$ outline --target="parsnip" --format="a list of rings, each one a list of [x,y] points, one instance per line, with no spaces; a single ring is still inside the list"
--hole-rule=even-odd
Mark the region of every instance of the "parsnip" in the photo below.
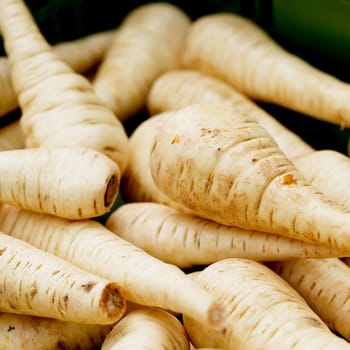
[[[294,159],[294,163],[312,185],[318,190],[326,195],[330,199],[350,210],[350,160],[348,156],[337,151],[328,149],[322,149],[296,159]]]
[[[125,203],[112,213],[107,220],[106,227],[124,239],[139,247],[162,261],[176,265],[181,268],[187,268],[197,265],[207,265],[226,258],[245,258],[260,261],[275,261],[288,260],[293,258],[312,257],[318,258],[327,257],[338,257],[345,256],[345,253],[328,247],[307,243],[273,234],[222,225],[193,215],[183,213],[165,205],[154,203],[134,203]]]
[[[88,35],[82,38],[76,40],[59,43],[53,46],[54,52],[69,65],[74,70],[78,73],[84,73],[99,63],[106,50],[109,45],[114,34],[114,30],[110,30]],[[17,97],[12,85],[10,67],[7,57],[0,57],[0,89],[1,93],[0,104],[0,117],[5,115],[15,110],[18,106]]]
[[[133,311],[128,314],[114,326],[113,330],[108,334],[100,350],[132,350],[136,349],[143,350],[189,350],[190,348],[188,337],[182,324],[176,317],[165,311],[155,308],[145,307]]]
[[[143,137],[150,131],[154,136],[149,161],[153,181],[168,197],[186,207],[194,213],[222,224],[273,233],[304,241],[327,245],[349,252],[350,246],[350,215],[344,208],[329,200],[311,186],[288,158],[283,154],[269,134],[254,120],[247,115],[235,113],[230,109],[219,105],[201,104],[157,115],[157,123],[145,125],[138,137]],[[156,131],[152,130],[155,125]]]
[[[225,259],[211,265],[200,272],[195,278],[197,282],[218,297],[223,305],[228,309],[227,326],[227,333],[221,337],[222,348],[240,350],[274,350],[278,349],[289,350],[307,350],[350,349],[350,343],[332,333],[320,318],[312,310],[298,293],[278,275],[260,263],[244,259]],[[191,341],[195,346],[200,347],[211,346],[205,344],[206,338],[202,336],[204,327],[199,321],[190,328],[185,317],[184,324]]]
[[[141,249],[124,240],[113,233],[101,224],[92,220],[70,221],[57,217],[31,212],[7,205],[1,205],[0,210],[0,230],[30,243],[37,247],[63,258],[81,268],[118,283],[127,300],[142,305],[155,306],[175,312],[190,315],[195,319],[199,319],[217,329],[222,329],[225,316],[225,312],[213,296],[196,283],[181,270],[175,266],[163,262],[146,253]]]
[[[12,82],[22,111],[21,124],[25,137],[27,147],[36,147],[79,146],[94,149],[106,154],[118,164],[122,173],[128,161],[128,138],[123,126],[116,116],[108,109],[96,95],[90,82],[82,76],[76,73],[56,54],[40,32],[31,14],[23,0],[2,0],[0,4],[0,29],[3,35],[5,49],[10,61]]]
[[[0,311],[14,313],[53,318],[66,321],[90,324],[112,324],[121,318],[126,308],[125,299],[120,292],[118,285],[96,275],[87,272],[58,257],[41,250],[23,241],[0,232]]]
[[[150,113],[152,115],[171,110],[182,108],[195,103],[209,102],[221,104],[227,106],[240,113],[244,113],[249,115],[256,119],[270,134],[278,144],[280,148],[290,159],[294,159],[310,153],[315,150],[300,137],[284,126],[275,118],[269,114],[247,97],[223,81],[202,73],[202,72],[189,69],[177,69],[164,73],[155,80],[149,92],[147,102],[147,106]]]
[[[87,35],[75,40],[60,42],[53,46],[53,51],[77,73],[85,73],[99,65],[105,54],[112,42],[116,29],[112,29]]]
[[[53,319],[7,313],[0,313],[0,346],[1,350],[39,350],[58,349],[73,350],[78,349],[91,350],[95,350],[100,348],[105,338],[110,331],[113,325],[90,325],[73,322],[66,322]]]
[[[202,325],[200,321],[185,316],[183,318],[183,322],[186,331],[189,336],[191,344],[193,349],[198,349],[193,346],[193,343],[198,345],[200,350],[203,346],[206,350],[206,348],[221,349],[224,347],[224,339],[226,332],[226,328],[223,333],[221,330],[213,329],[213,328]],[[194,280],[198,279],[202,269],[200,269],[187,273],[187,276],[191,277]]]
[[[187,37],[182,57],[184,67],[199,70],[224,80],[253,99],[278,104],[318,119],[346,127],[350,127],[350,87],[348,83],[342,81],[331,75],[316,68],[292,53],[285,50],[278,44],[260,27],[252,21],[236,14],[230,13],[216,13],[203,16],[194,22]]]
[[[21,149],[25,148],[25,139],[18,119],[12,121],[6,125],[0,128],[0,151],[4,150]]]
[[[155,78],[164,71],[178,67],[183,42],[192,22],[185,12],[173,4],[165,2],[152,2],[147,4],[143,4],[129,12],[119,27],[113,41],[99,66],[93,81],[93,85],[98,95],[121,120],[125,120],[144,109],[149,88]]]
[[[27,209],[72,219],[78,219],[95,217],[108,212],[116,199],[119,190],[120,174],[118,166],[105,155],[92,149],[86,149],[79,147],[62,147],[58,148],[40,148],[13,150],[4,151],[0,152],[0,201],[18,206]]]
[[[295,289],[296,289],[307,302],[329,327],[348,340],[350,340],[350,314],[349,309],[350,301],[350,268],[340,260],[332,259],[297,259],[289,261],[270,263],[269,266],[271,268],[283,278]]]
[[[121,180],[121,184],[120,191],[127,202],[156,202],[166,204],[171,204],[171,206],[184,212],[188,211],[185,207],[173,201],[158,188],[154,183],[149,166],[149,158],[154,138],[154,134],[156,130],[155,126],[158,122],[158,118],[152,118],[143,123],[139,124],[130,137],[130,155],[128,164]],[[147,127],[152,124],[155,127]],[[146,133],[143,129],[147,129]]]

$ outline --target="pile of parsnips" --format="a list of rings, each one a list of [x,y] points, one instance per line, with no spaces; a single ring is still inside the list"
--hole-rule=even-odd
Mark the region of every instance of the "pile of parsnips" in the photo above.
[[[4,116],[19,106],[21,117],[0,130],[0,312],[0,349],[102,349],[156,349],[295,350],[350,349],[349,303],[350,277],[350,216],[349,207],[350,161],[346,155],[330,150],[316,150],[258,106],[255,101],[271,102],[344,127],[350,127],[350,86],[313,67],[280,47],[257,25],[235,14],[216,13],[193,20],[179,8],[169,3],[148,3],[129,12],[116,29],[52,47],[46,41],[23,0],[0,0],[0,29],[4,39],[7,58],[2,58],[0,70],[0,114]],[[149,116],[128,135],[124,123],[145,109]],[[110,214],[105,225],[94,219],[109,213],[119,194],[125,202]],[[96,74],[87,78],[86,74],[93,66]]]

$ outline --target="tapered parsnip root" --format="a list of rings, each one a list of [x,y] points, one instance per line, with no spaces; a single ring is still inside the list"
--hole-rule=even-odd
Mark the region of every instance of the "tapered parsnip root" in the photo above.
[[[121,180],[121,187],[120,189],[125,200],[129,202],[156,202],[166,204],[171,204],[171,206],[185,212],[189,210],[178,203],[173,201],[158,188],[154,183],[149,165],[149,158],[154,140],[154,136],[156,129],[155,125],[159,122],[157,118],[152,118],[145,121],[137,126],[130,137],[130,155],[128,164]],[[146,133],[143,129],[147,129]]]
[[[297,259],[289,261],[272,263],[268,265],[271,268],[289,283],[293,288],[297,290],[306,301],[312,308],[323,320],[327,324],[329,328],[337,332],[349,341],[350,339],[350,313],[349,309],[350,303],[350,268],[339,259],[331,258],[333,259]]]
[[[121,120],[125,120],[137,113],[145,107],[148,90],[156,77],[163,72],[178,67],[182,48],[185,37],[190,27],[191,21],[187,14],[173,4],[162,2],[154,2],[137,7],[129,13],[118,28],[114,39],[100,65],[93,80],[93,84],[98,95]]]
[[[214,296],[201,287],[176,266],[164,263],[116,235],[101,224],[92,220],[70,221],[60,218],[28,211],[2,204],[0,208],[0,230],[30,243],[39,248],[61,257],[83,269],[118,283],[127,300],[142,305],[154,306],[190,316],[218,329],[224,326],[225,312]]]
[[[78,73],[84,73],[99,63],[102,58],[114,35],[114,31],[110,30],[85,36],[85,37],[76,40],[59,43],[53,46],[53,51],[75,71]],[[11,70],[7,57],[0,57],[0,85],[1,89],[0,108],[0,117],[5,115],[15,110],[18,106],[17,97],[12,85],[11,76]]]
[[[4,150],[21,149],[25,148],[25,138],[22,131],[19,120],[17,119],[4,126],[0,128],[0,151]]]
[[[350,126],[350,106],[348,102],[350,95],[350,86],[329,74],[321,71],[281,47],[264,31],[250,20],[232,13],[216,13],[199,18],[193,24],[187,37],[182,57],[184,67],[199,70],[222,79],[254,99],[278,104],[316,118],[346,127]]]
[[[348,156],[334,150],[328,150],[319,150],[312,153],[296,159],[294,159],[294,163],[312,185],[330,199],[350,210],[350,160]]]
[[[176,265],[182,268],[188,268],[197,265],[207,265],[226,258],[243,258],[261,261],[274,261],[305,257],[344,257],[345,253],[325,246],[310,244],[278,235],[222,225],[210,220],[204,219],[194,215],[182,213],[164,204],[150,203],[128,203],[121,206],[110,215],[105,226],[124,239],[139,247],[162,261]]]
[[[144,307],[133,311],[128,314],[114,326],[113,330],[109,333],[102,345],[101,350],[131,350],[136,349],[145,350],[149,349],[160,350],[189,350],[190,348],[188,337],[182,324],[176,317],[165,311],[156,308]]]
[[[112,324],[121,318],[126,308],[125,299],[120,292],[118,285],[98,276],[80,269],[65,260],[41,250],[19,239],[0,233],[0,291],[1,295],[0,302],[0,311],[6,312],[53,318],[61,320],[91,324]]]
[[[143,137],[150,132],[154,135],[149,160],[149,164],[154,184],[171,199],[190,209],[193,213],[225,225],[279,234],[300,240],[335,247],[349,253],[350,245],[350,214],[341,207],[327,199],[313,188],[280,149],[264,128],[247,115],[236,113],[230,109],[219,105],[201,104],[157,115],[155,123],[144,126],[138,137]]]
[[[109,211],[113,204],[119,192],[120,172],[117,165],[105,155],[92,149],[86,149],[79,147],[61,147],[59,148],[38,148],[4,151],[0,152],[0,201],[34,211],[46,213],[71,219],[89,218],[101,215]]]
[[[301,139],[298,135],[294,133],[281,124],[277,119],[270,115],[247,97],[223,81],[205,74],[199,71],[179,69],[164,73],[155,80],[148,94],[147,105],[149,111],[151,115],[158,114],[165,111],[183,108],[195,103],[209,102],[221,104],[227,106],[240,113],[245,113],[255,118],[271,135],[275,140],[281,149],[290,159],[294,159],[310,153],[314,151],[312,147]]]
[[[90,325],[73,322],[66,322],[54,319],[7,313],[0,313],[0,348],[3,350],[39,350],[58,349],[73,350],[78,349],[91,350],[95,350],[100,348],[105,338],[113,326],[111,325]]]
[[[192,348],[197,349],[204,347],[204,349],[209,348],[220,349],[224,347],[224,339],[226,332],[226,328],[224,331],[215,329],[201,325],[201,322],[192,318],[184,316],[183,321],[186,331],[189,336]],[[199,277],[202,270],[197,270],[186,274],[194,280]],[[199,347],[194,347],[193,343],[197,345]]]
[[[61,42],[53,46],[54,52],[76,72],[79,73],[85,73],[94,68],[101,62],[112,41],[115,34],[115,30],[108,30],[91,34],[72,41]]]
[[[128,138],[123,126],[116,116],[102,102],[96,95],[90,82],[82,76],[76,73],[55,53],[40,32],[23,0],[5,0],[0,2],[0,29],[3,35],[6,52],[10,61],[13,87],[18,97],[19,105],[22,111],[21,124],[26,140],[26,147],[35,147],[80,146],[97,150],[105,154],[115,161],[123,172],[128,160]]]
[[[333,334],[320,318],[312,310],[298,293],[278,275],[265,266],[252,260],[238,259],[227,259],[210,265],[194,277],[197,282],[218,297],[229,313],[227,319],[227,331],[221,340],[224,349],[247,350],[273,350],[277,349],[290,350],[303,350],[350,349],[350,343]],[[202,335],[204,327],[201,323],[193,323],[190,329],[185,316],[184,324],[192,343],[198,347],[205,347],[205,339]]]

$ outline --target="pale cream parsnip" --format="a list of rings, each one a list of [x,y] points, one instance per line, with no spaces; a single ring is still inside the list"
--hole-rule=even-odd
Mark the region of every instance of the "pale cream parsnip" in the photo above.
[[[33,211],[40,212],[75,220],[100,216],[108,212],[114,203],[119,192],[120,174],[119,167],[106,155],[97,151],[80,147],[56,147],[50,148],[38,147],[4,151],[0,151],[0,201]]]
[[[3,35],[5,50],[10,61],[12,82],[22,113],[20,121],[25,137],[26,147],[39,147],[80,146],[97,150],[105,154],[117,163],[122,174],[128,161],[129,149],[128,138],[123,126],[119,120],[109,108],[97,97],[90,82],[81,75],[74,72],[72,68],[59,57],[45,39],[40,31],[24,1],[20,0],[2,0],[0,4],[0,29]]]
[[[174,316],[164,310],[148,307],[144,307],[132,311],[116,324],[112,330],[107,336],[102,345],[101,350],[150,350],[190,350],[189,340],[184,328],[180,321]]]
[[[101,277],[83,270],[63,259],[37,248],[22,240],[0,232],[0,290],[1,294],[0,303],[0,311],[28,315],[54,318],[59,320],[90,324],[113,324],[123,316],[126,308],[126,301],[117,284]]]
[[[182,57],[182,62],[184,67],[202,71],[225,81],[253,99],[278,104],[318,119],[346,127],[350,127],[350,85],[327,73],[318,69],[296,55],[286,50],[280,45],[264,30],[251,20],[234,13],[214,13],[199,18],[192,24],[189,34],[187,35]]]
[[[173,4],[165,2],[153,2],[141,5],[135,8],[128,13],[118,28],[114,38],[99,67],[93,80],[93,85],[98,95],[120,119],[124,121],[141,111],[145,108],[148,91],[153,81],[162,73],[180,66],[180,58],[185,38],[190,28],[191,19],[182,9]]]
[[[128,301],[138,304],[158,307],[178,313],[189,315],[195,319],[200,319],[209,326],[219,330],[224,327],[225,311],[213,295],[201,287],[176,266],[165,263],[155,258],[136,246],[123,239],[98,222],[91,220],[70,221],[65,219],[44,214],[37,213],[3,204],[0,208],[0,229],[12,236],[25,241],[52,254],[56,255],[85,270],[117,283]]]

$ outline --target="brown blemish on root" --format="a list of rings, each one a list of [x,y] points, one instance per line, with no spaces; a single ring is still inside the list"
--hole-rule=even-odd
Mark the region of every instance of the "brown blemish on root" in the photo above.
[[[321,293],[322,295],[323,289],[324,288],[320,288],[319,291],[318,291],[316,296],[319,297],[320,297]]]
[[[0,256],[5,252],[7,248],[3,248],[1,249],[0,250]]]
[[[176,136],[172,139],[171,144],[176,144],[180,143],[180,136],[178,135],[174,135]]]
[[[305,317],[305,319],[312,327],[323,328],[324,328],[323,324],[317,319],[312,317]]]
[[[81,285],[81,287],[85,290],[83,291],[90,292],[92,289],[96,284],[96,282],[91,281]]]
[[[64,341],[60,340],[58,340],[57,343],[57,349],[60,350],[66,350],[69,348],[65,345]]]
[[[7,332],[9,332],[16,329],[15,328],[15,327],[11,325],[10,324],[7,330]]]
[[[103,149],[104,152],[106,153],[110,152],[108,153],[112,153],[116,152],[116,148],[109,146],[105,146]]]
[[[63,298],[65,309],[69,308],[68,307],[68,304],[69,296],[67,295],[66,294]]]
[[[220,135],[220,130],[216,128],[214,129],[206,128],[202,128],[200,129],[201,133],[201,136],[205,136],[208,135],[212,138],[216,137],[216,136]]]
[[[310,290],[313,290],[315,288],[316,284],[316,282],[313,282],[310,287]]]
[[[33,282],[32,286],[31,284],[30,293],[30,297],[33,298],[34,298],[34,297],[37,293],[38,291],[36,283],[37,282]]]
[[[214,302],[209,309],[208,313],[207,318],[208,323],[214,328],[218,330],[223,331],[224,327],[224,323],[226,318],[226,313],[224,309],[220,303]]]
[[[116,320],[121,318],[124,313],[126,309],[126,300],[120,292],[118,286],[114,283],[109,283],[104,289],[100,301],[100,306],[102,310],[106,313],[108,317]]]
[[[119,187],[119,182],[116,176],[114,175],[112,175],[107,184],[107,185],[104,197],[104,205],[107,207],[109,207],[113,202],[118,191]]]
[[[212,137],[213,138],[219,135],[220,134],[220,130],[218,129],[214,129],[212,132],[211,138]]]
[[[283,176],[283,180],[282,184],[285,185],[291,185],[296,183],[296,181],[293,176],[292,174],[287,174]]]

